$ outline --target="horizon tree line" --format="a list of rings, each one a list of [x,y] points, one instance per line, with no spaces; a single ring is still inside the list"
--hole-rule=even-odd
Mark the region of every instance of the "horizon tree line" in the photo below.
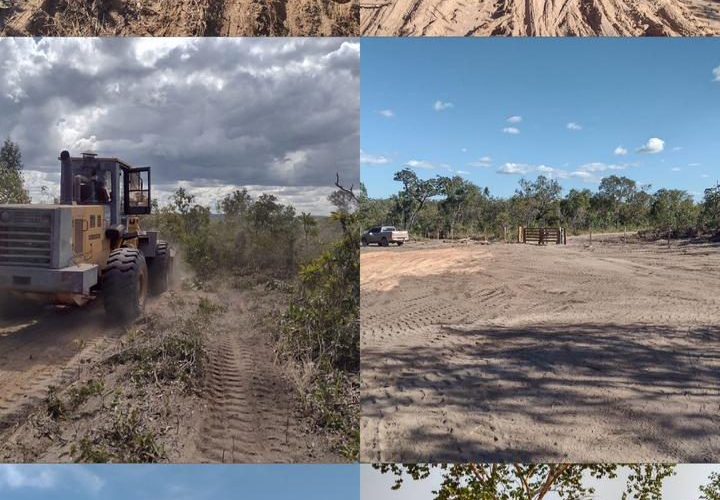
[[[610,175],[601,180],[596,190],[573,188],[563,195],[563,189],[558,180],[541,175],[534,180],[521,178],[513,195],[506,197],[493,196],[488,187],[482,187],[460,176],[438,176],[428,179],[420,179],[412,169],[404,168],[394,174],[394,180],[402,183],[402,189],[388,198],[370,198],[364,185],[360,187],[360,219],[364,227],[382,224],[393,225],[407,230],[418,236],[429,238],[481,237],[488,238],[506,238],[517,226],[534,227],[564,227],[572,234],[600,232],[639,231],[656,238],[670,238],[692,237],[703,234],[714,236],[720,235],[720,183],[705,189],[703,199],[697,202],[686,190],[661,188],[653,191],[651,185],[642,185],[625,176]]]

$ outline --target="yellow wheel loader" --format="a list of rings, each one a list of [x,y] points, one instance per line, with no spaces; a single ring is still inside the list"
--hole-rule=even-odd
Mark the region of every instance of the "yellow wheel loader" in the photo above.
[[[149,214],[151,209],[150,167],[135,168],[116,158],[103,158],[87,152],[80,157],[71,157],[68,151],[63,151],[59,158],[61,166],[60,205],[0,205],[0,300],[7,304],[15,297],[66,305],[83,305],[101,294],[107,315],[122,322],[132,321],[142,313],[147,295],[163,293],[167,288],[175,254],[155,231],[142,231],[139,215]]]

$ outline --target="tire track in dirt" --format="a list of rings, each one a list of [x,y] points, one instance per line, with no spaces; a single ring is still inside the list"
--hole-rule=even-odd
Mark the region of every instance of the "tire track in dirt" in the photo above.
[[[221,463],[298,463],[325,460],[334,462],[340,459],[329,452],[320,438],[312,436],[304,426],[294,391],[279,366],[275,363],[273,350],[267,334],[251,321],[243,301],[237,301],[232,306],[232,322],[225,323],[221,330],[208,335],[209,354],[207,379],[204,392],[206,406],[196,445],[202,462]]]
[[[86,363],[99,359],[104,352],[121,337],[122,329],[107,325],[101,305],[92,304],[84,308],[45,311],[33,318],[5,320],[0,323],[0,432],[19,422],[30,410],[46,397],[50,386],[58,386],[77,375]]]
[[[621,244],[610,237],[589,249],[575,238],[567,247],[534,247],[523,245],[461,246],[441,244],[409,245],[400,249],[368,249],[361,255],[362,325],[362,461],[455,461],[460,460],[607,461],[619,452],[631,461],[709,461],[720,448],[716,411],[720,406],[720,390],[715,382],[720,374],[718,275],[720,256],[717,247],[697,245],[665,247],[651,243]]]
[[[360,0],[360,31],[362,36],[562,36],[699,36],[720,34],[720,5],[712,0],[481,0],[474,2],[459,0]]]

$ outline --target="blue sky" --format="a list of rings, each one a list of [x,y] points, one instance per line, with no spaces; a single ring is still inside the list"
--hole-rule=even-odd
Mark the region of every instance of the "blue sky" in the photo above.
[[[96,499],[111,500],[212,500],[233,499],[261,500],[359,500],[359,470],[358,466],[308,465],[249,465],[231,466],[151,465],[137,466],[119,465],[103,466],[59,465],[0,465],[0,497],[4,500],[92,500]]]
[[[361,63],[361,176],[372,197],[387,196],[400,188],[392,179],[393,173],[408,164],[423,178],[457,173],[503,197],[513,193],[521,176],[533,178],[540,174],[556,177],[563,186],[595,189],[601,177],[622,174],[655,189],[662,187],[685,189],[697,196],[720,177],[720,39],[423,39],[363,39]]]

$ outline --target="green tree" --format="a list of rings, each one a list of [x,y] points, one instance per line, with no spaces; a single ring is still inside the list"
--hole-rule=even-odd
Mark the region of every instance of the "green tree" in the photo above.
[[[454,231],[456,222],[466,207],[470,197],[470,183],[466,181],[460,176],[455,176],[451,177],[437,177],[437,183],[440,192],[446,197],[440,202],[440,206],[444,213],[450,230],[450,239],[454,239]]]
[[[714,471],[710,476],[708,484],[700,486],[700,494],[701,492],[700,500],[720,500],[720,474]]]
[[[527,226],[537,223],[541,225],[551,225],[559,222],[559,202],[562,188],[557,180],[548,178],[544,176],[538,176],[535,181],[529,181],[525,179],[521,179],[519,183],[520,187],[516,191],[515,195],[524,213],[523,220]]]
[[[414,227],[417,216],[424,206],[428,199],[439,194],[440,191],[437,179],[422,180],[410,168],[406,168],[394,174],[394,180],[403,183],[403,190],[400,194],[400,200],[402,201],[403,215],[403,226],[410,231]]]
[[[309,236],[317,234],[317,222],[315,218],[309,213],[301,212],[299,218],[302,225],[305,243],[307,247]]]
[[[670,246],[671,238],[674,232],[679,232],[687,229],[691,227],[696,219],[696,209],[692,198],[687,192],[680,190],[659,189],[654,195],[651,210],[651,216],[657,230],[666,232],[667,236],[668,246]]]
[[[714,233],[720,232],[720,183],[715,186],[705,189],[704,194],[704,198],[702,206],[702,225],[708,230]]]
[[[226,196],[220,201],[219,206],[221,212],[230,218],[236,218],[245,214],[252,203],[252,197],[248,194],[247,189],[243,188],[243,189],[234,191],[230,194]]]
[[[381,464],[374,467],[382,472],[394,474],[397,478],[393,489],[401,489],[406,475],[415,481],[429,478],[433,469],[439,470],[442,476],[442,483],[434,493],[436,500],[543,500],[552,492],[561,499],[578,500],[591,498],[595,489],[586,485],[586,478],[605,479],[616,478],[620,467],[626,467],[630,472],[622,499],[661,500],[663,480],[674,474],[674,465],[654,464],[650,465],[584,464],[509,464],[413,465]]]
[[[24,187],[22,172],[23,169],[22,156],[19,146],[8,137],[0,148],[0,203],[30,203],[30,198],[28,193]]]

